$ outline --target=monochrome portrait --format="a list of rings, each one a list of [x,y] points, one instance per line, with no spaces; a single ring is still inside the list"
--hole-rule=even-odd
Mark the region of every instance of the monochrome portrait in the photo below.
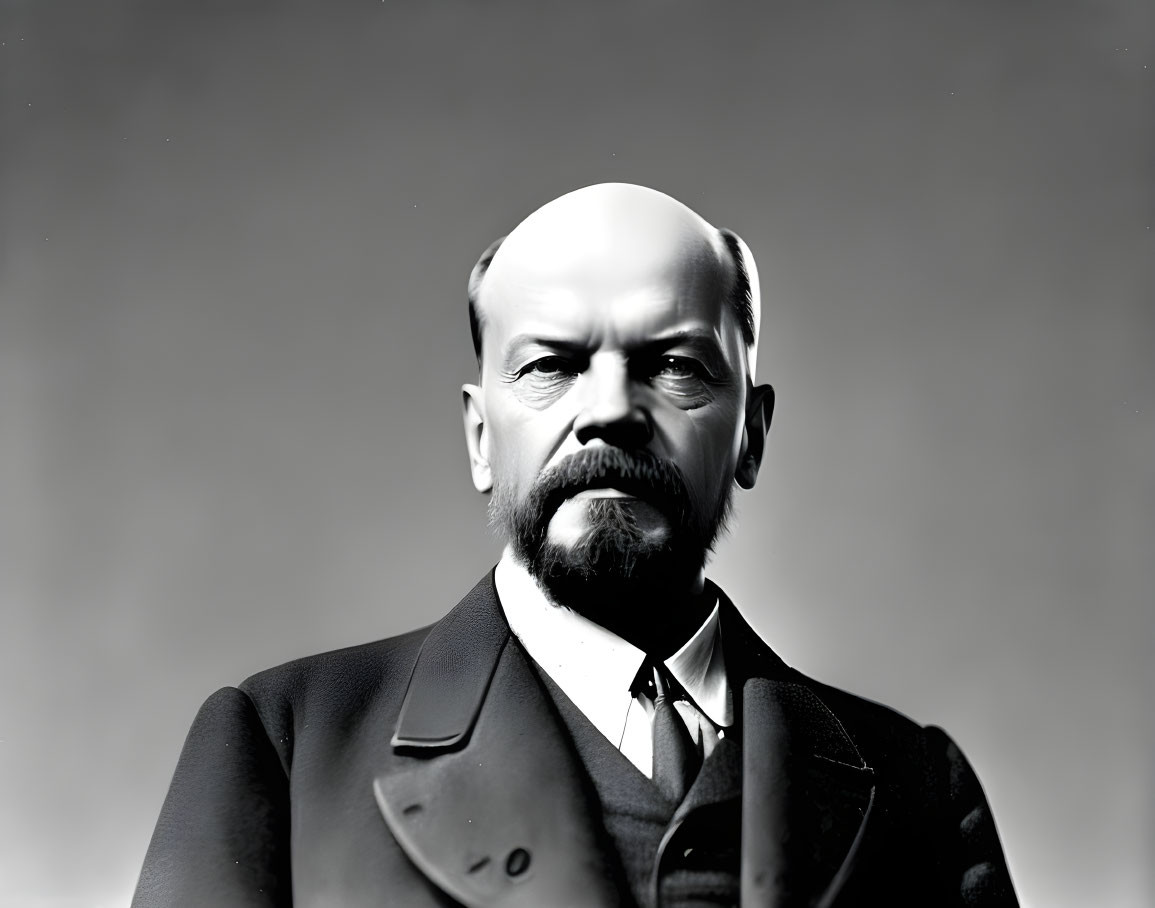
[[[1152,248],[1154,14],[1137,0],[1031,5],[557,3],[60,3],[9,0],[0,9],[0,666],[0,904],[27,906],[862,906],[1147,906],[1155,896],[1155,724],[1151,710],[1155,281]]]

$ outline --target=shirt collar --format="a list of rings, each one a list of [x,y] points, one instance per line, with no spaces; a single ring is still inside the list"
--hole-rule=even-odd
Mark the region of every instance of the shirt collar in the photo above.
[[[720,604],[716,601],[709,617],[684,646],[666,660],[665,665],[694,701],[698,708],[717,726],[728,727],[733,723],[732,695],[726,673],[719,627]]]
[[[601,626],[571,610],[553,604],[526,570],[507,549],[494,573],[498,597],[511,629],[528,653],[608,740],[619,745],[632,697],[629,688],[647,655],[641,649]],[[725,727],[732,724],[732,697],[724,665],[719,627],[719,604],[696,632],[665,664],[697,705],[715,725]]]

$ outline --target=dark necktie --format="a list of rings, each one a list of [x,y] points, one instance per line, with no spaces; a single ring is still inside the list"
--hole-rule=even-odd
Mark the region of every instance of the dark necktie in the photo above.
[[[650,678],[639,691],[652,698],[654,708],[652,720],[652,779],[662,795],[675,804],[681,803],[699,771],[702,759],[700,749],[674,704],[677,699],[687,699],[664,665],[647,662],[638,678],[648,671]]]

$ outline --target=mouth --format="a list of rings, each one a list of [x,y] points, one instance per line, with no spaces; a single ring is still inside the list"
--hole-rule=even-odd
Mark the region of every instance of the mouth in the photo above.
[[[590,477],[579,483],[558,490],[560,500],[633,499],[647,501],[654,497],[656,490],[641,479],[609,473],[605,475]]]
[[[597,499],[637,499],[636,495],[623,491],[613,487],[600,487],[582,490],[571,496],[569,500],[579,501]]]

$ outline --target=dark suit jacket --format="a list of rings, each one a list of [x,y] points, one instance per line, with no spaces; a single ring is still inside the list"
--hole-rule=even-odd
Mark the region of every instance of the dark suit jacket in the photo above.
[[[583,770],[552,702],[503,617],[490,574],[440,623],[399,637],[291,662],[214,693],[199,711],[185,744],[142,870],[133,906],[495,906],[618,906],[629,900],[614,883],[616,859],[583,781]],[[1015,905],[996,831],[979,783],[959,749],[940,728],[922,727],[884,707],[817,683],[781,663],[722,596],[722,633],[742,721],[742,791],[692,793],[673,818],[672,829],[711,798],[741,798],[742,907],[797,905]]]

